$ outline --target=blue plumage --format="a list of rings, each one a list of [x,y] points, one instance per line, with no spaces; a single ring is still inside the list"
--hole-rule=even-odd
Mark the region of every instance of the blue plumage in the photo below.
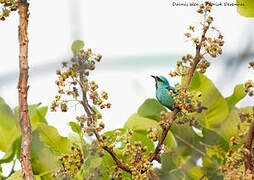
[[[151,76],[155,79],[156,85],[156,97],[157,99],[160,103],[161,104],[171,110],[175,109],[174,108],[174,98],[171,96],[177,97],[178,95],[177,89],[171,86],[170,85],[167,79],[163,76]],[[194,111],[200,113],[204,110],[206,110],[209,108],[205,107],[201,106],[201,107]],[[185,99],[186,104],[191,102],[187,99]],[[170,95],[170,91],[174,92],[172,93],[174,94]]]
[[[170,94],[170,90],[172,90],[175,95],[177,95],[176,88],[175,88],[171,86],[170,85],[167,79],[163,76],[151,76],[155,79],[156,83],[156,97],[159,102],[166,107],[171,110],[173,110],[174,103],[174,99],[173,98]]]

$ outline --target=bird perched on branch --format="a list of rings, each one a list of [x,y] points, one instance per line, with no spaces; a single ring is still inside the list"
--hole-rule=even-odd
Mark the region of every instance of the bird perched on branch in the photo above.
[[[171,110],[175,109],[174,108],[174,101],[173,97],[169,94],[171,90],[176,93],[176,88],[175,88],[171,86],[170,85],[167,79],[163,76],[156,76],[150,75],[155,79],[156,91],[156,97],[157,99],[160,103],[161,104]]]
[[[170,91],[172,91],[174,95],[172,95],[178,97],[178,93],[176,89],[177,88],[171,87],[167,79],[163,76],[156,76],[150,75],[155,79],[156,87],[156,97],[160,104],[161,104],[166,107],[172,111],[173,111],[174,107],[174,96],[173,98],[170,94]],[[201,113],[202,111],[207,109],[208,108],[202,106],[195,112],[197,112]],[[189,103],[190,101],[186,99],[186,102]]]

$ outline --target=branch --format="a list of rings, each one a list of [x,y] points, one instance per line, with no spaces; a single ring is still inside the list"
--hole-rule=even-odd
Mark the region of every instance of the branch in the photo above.
[[[208,28],[209,30],[209,24],[208,26],[204,25],[203,24],[203,29],[204,27],[200,42],[197,46],[196,44],[196,54],[194,60],[193,66],[191,68],[188,73],[188,75],[184,88],[185,92],[188,88],[190,83],[196,68],[201,59],[201,55],[200,53],[202,45],[202,44],[205,40],[206,39],[205,35],[206,35]]]
[[[130,167],[118,158],[118,157],[113,150],[113,149],[105,145],[103,145],[102,148],[109,153],[115,162],[118,167],[127,172],[131,174],[131,172]],[[100,136],[96,130],[93,131],[98,141],[103,144],[103,141]]]
[[[206,174],[205,174],[198,180],[203,180],[206,176]]]
[[[81,87],[82,93],[82,99],[81,103],[88,117],[88,120],[87,125],[89,126],[93,126],[94,124],[94,117],[96,113],[89,104],[88,101],[87,97],[87,93],[84,89],[86,88],[83,88],[84,76],[84,69],[81,68],[79,71],[79,83]],[[130,167],[121,160],[116,154],[113,150],[113,149],[105,145],[102,139],[99,134],[95,128],[91,128],[94,130],[92,130],[100,144],[101,144],[103,149],[109,153],[115,162],[118,167],[127,172],[131,174],[131,172]],[[82,65],[82,62],[79,62],[79,65]]]
[[[20,47],[19,62],[19,66],[20,70],[18,86],[19,111],[20,126],[21,128],[22,139],[21,154],[20,153],[22,172],[24,180],[33,180],[33,175],[31,161],[30,156],[30,152],[32,139],[30,119],[29,120],[28,109],[27,98],[28,84],[27,86],[28,80],[28,58],[27,60],[28,54],[28,37],[27,33],[28,23],[28,9],[29,5],[26,1],[22,1],[19,5],[19,15],[20,19],[19,26],[19,43]]]
[[[254,122],[252,122],[249,128],[246,141],[245,142],[245,149],[246,147],[249,151],[249,153],[246,158],[247,160],[245,164],[245,171],[250,170],[252,173],[252,147],[254,135]]]
[[[162,134],[156,147],[154,151],[150,156],[150,159],[149,159],[151,163],[154,159],[155,161],[156,156],[160,153],[161,149],[161,147],[165,139],[170,128],[172,124],[173,120],[175,120],[177,114],[180,110],[177,108],[175,108],[171,115],[170,120],[171,118],[171,124],[163,130]]]
[[[201,55],[200,53],[202,45],[202,44],[206,39],[205,35],[206,35],[208,28],[209,30],[209,25],[206,26],[204,23],[203,28],[203,32],[201,38],[200,43],[196,45],[196,54],[194,60],[194,62],[192,66],[189,70],[187,79],[184,87],[184,91],[187,91],[188,88],[192,78],[197,66],[201,59]],[[162,148],[162,145],[173,122],[176,118],[178,112],[180,112],[180,109],[177,107],[175,107],[173,111],[169,120],[170,124],[164,129],[163,130],[162,134],[156,147],[154,151],[151,155],[150,158],[150,162],[152,162],[160,152]]]

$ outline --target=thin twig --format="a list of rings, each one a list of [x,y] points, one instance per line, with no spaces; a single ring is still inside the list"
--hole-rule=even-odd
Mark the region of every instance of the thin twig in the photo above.
[[[22,172],[24,180],[33,180],[33,175],[31,161],[30,156],[31,144],[32,140],[31,127],[28,111],[27,97],[28,85],[27,86],[28,80],[28,36],[27,32],[28,24],[28,9],[29,5],[26,0],[24,0],[19,3],[19,15],[20,19],[19,26],[19,43],[20,47],[19,62],[19,66],[20,70],[18,86],[19,111],[20,126],[21,128],[22,139],[21,154],[20,153]]]
[[[246,158],[245,169],[245,171],[250,170],[252,173],[252,147],[254,135],[254,123],[253,121],[250,125],[248,132],[246,141],[245,142],[245,149],[246,147],[249,151],[249,153]]]
[[[203,180],[206,176],[206,174],[205,174],[198,180]]]

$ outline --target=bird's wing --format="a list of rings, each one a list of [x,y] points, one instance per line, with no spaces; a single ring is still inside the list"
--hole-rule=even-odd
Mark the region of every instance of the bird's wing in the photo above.
[[[169,86],[165,88],[170,91],[172,90],[174,94],[176,94],[177,96],[178,92],[177,93],[176,88]]]

